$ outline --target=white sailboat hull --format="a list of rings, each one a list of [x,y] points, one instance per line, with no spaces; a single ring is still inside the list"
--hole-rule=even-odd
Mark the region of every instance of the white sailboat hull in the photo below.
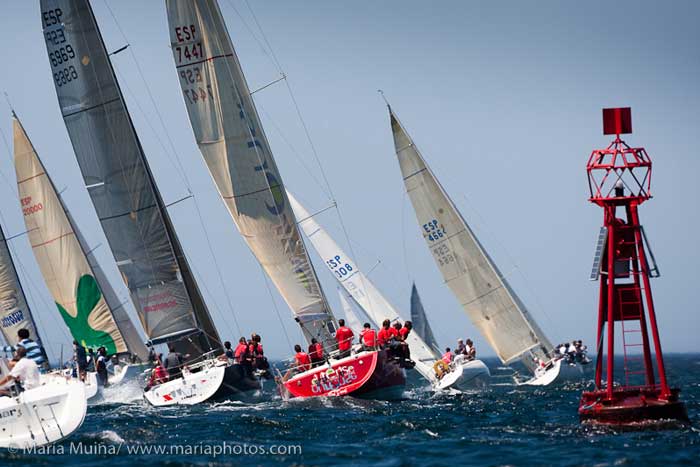
[[[16,397],[0,397],[0,448],[29,449],[60,441],[68,437],[81,426],[86,415],[87,403],[84,384],[79,381],[53,374],[41,376],[41,386],[21,393]]]
[[[154,387],[148,391],[144,392],[145,399],[152,405],[157,407],[161,407],[177,405],[193,405],[204,402],[212,398],[223,384],[226,366],[213,366],[191,374],[186,374],[181,377]]]
[[[438,390],[454,389],[465,390],[483,389],[489,386],[491,376],[488,367],[480,360],[472,360],[470,361],[461,359],[450,366],[451,371],[445,375],[435,383],[434,388]]]
[[[518,385],[539,386],[547,386],[556,383],[579,380],[583,377],[583,368],[579,363],[571,364],[567,363],[564,359],[559,359],[552,363],[552,366],[541,372],[536,372],[534,377],[524,382],[518,383]]]

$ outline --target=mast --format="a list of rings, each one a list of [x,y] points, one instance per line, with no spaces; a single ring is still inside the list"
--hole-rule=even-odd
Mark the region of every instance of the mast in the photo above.
[[[192,273],[135,131],[90,5],[87,0],[41,0],[42,24],[59,103],[84,179],[118,266],[127,285],[146,333],[153,343],[174,342],[180,351],[198,354],[221,347],[219,336]]]
[[[148,352],[136,329],[98,263],[91,264],[88,255],[90,250],[78,229],[19,119],[13,111],[14,139],[14,158],[18,187],[25,223],[32,248],[44,278],[62,317],[69,329],[73,338],[87,347],[94,348],[104,346],[109,354],[132,353],[145,362]]]
[[[328,346],[335,345],[334,335],[336,324],[296,224],[283,183],[217,2],[213,0],[166,0],[170,31],[170,39],[176,69],[195,138],[221,196],[243,238],[292,311],[307,340],[315,338]]]
[[[492,260],[426,163],[418,149],[389,105],[390,117],[396,152],[405,186],[413,207],[423,236],[446,282],[471,320],[496,352],[502,362],[507,363],[520,359],[530,370],[534,371],[533,356],[548,361],[553,346],[541,330]]]

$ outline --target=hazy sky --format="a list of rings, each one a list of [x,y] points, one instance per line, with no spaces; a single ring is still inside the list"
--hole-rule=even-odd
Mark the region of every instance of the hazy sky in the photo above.
[[[376,90],[382,88],[439,179],[552,341],[580,338],[593,343],[598,284],[587,281],[602,211],[589,203],[585,164],[592,149],[606,146],[610,138],[602,136],[601,107],[632,106],[634,131],[626,141],[646,148],[655,162],[651,190],[657,198],[642,206],[640,213],[663,276],[652,282],[665,351],[698,351],[699,313],[697,302],[699,201],[700,148],[700,33],[697,27],[700,3],[691,1],[657,2],[638,1],[441,2],[395,1],[378,2],[264,1],[250,3],[297,99],[361,268],[406,316],[411,282],[416,281],[438,341],[445,347],[460,337],[473,337],[482,355],[494,354],[474,329],[440,275],[422,239],[404,189],[394,152],[386,108]],[[257,330],[272,357],[288,356],[301,335],[277,291],[269,292],[262,271],[242,240],[218,195],[195,143],[174,70],[163,1],[108,1],[119,27],[102,0],[92,4],[109,51],[130,43],[131,48],[112,57],[138,132],[166,202],[176,201],[192,191],[195,197],[170,208],[176,225],[223,338],[231,340]],[[0,25],[6,39],[0,89],[7,92],[31,139],[92,245],[102,244],[98,256],[123,297],[127,297],[84,187],[57,103],[41,29],[38,1],[6,1]],[[255,94],[277,162],[287,185],[312,213],[332,202],[284,82]],[[252,90],[277,79],[280,74],[244,0],[224,0],[220,5]],[[21,265],[29,299],[54,357],[69,340],[40,275],[25,235],[11,242]],[[24,231],[9,152],[1,147],[0,209],[7,236]],[[317,218],[349,253],[336,210],[331,209]],[[335,282],[313,253],[327,296],[338,311]],[[10,110],[2,101],[0,128],[11,139]]]

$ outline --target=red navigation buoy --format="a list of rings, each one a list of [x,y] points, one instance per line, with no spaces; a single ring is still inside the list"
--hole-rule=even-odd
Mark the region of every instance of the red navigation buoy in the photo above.
[[[647,240],[643,226],[639,223],[638,206],[651,198],[650,187],[652,163],[644,148],[631,148],[619,136],[632,132],[630,108],[603,109],[604,134],[615,134],[615,140],[605,149],[594,150],[588,160],[587,169],[590,192],[590,201],[604,209],[604,221],[598,241],[591,278],[600,281],[597,339],[597,356],[595,378],[595,390],[582,393],[579,409],[579,417],[582,422],[613,425],[655,424],[669,422],[689,422],[685,406],[679,399],[679,389],[668,387],[649,278],[658,277],[659,271]],[[616,338],[621,340],[623,369],[615,373],[615,350]],[[616,381],[615,376],[624,376],[624,381]],[[653,355],[650,344],[650,335],[654,348]]]

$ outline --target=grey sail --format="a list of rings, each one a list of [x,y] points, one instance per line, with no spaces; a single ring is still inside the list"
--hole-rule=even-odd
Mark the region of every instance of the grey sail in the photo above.
[[[146,334],[153,343],[172,341],[183,351],[201,353],[209,349],[221,349],[219,337],[189,266],[136,134],[89,2],[85,0],[41,0],[41,18],[49,59],[61,111],[86,185],[122,276],[129,289]]]
[[[425,342],[429,346],[437,352],[440,352],[440,348],[435,338],[431,328],[415,284],[413,284],[411,293],[410,304],[411,321],[413,325],[413,329]]]
[[[298,229],[283,183],[217,2],[213,0],[166,0],[170,33],[170,40],[177,73],[196,140],[218,190],[243,238],[292,311],[307,340],[314,338],[329,345],[334,342],[333,337],[336,325]]]
[[[390,107],[390,117],[396,152],[405,186],[414,209],[420,230],[446,283],[458,299],[466,313],[503,362],[508,363],[520,358],[529,369],[533,369],[533,355],[546,361],[552,348],[551,344],[517,296],[444,190]]]
[[[9,345],[13,345],[18,342],[17,332],[23,328],[30,331],[30,338],[41,344],[41,341],[38,330],[28,306],[25,295],[19,280],[7,239],[0,225],[0,329],[5,342]]]

